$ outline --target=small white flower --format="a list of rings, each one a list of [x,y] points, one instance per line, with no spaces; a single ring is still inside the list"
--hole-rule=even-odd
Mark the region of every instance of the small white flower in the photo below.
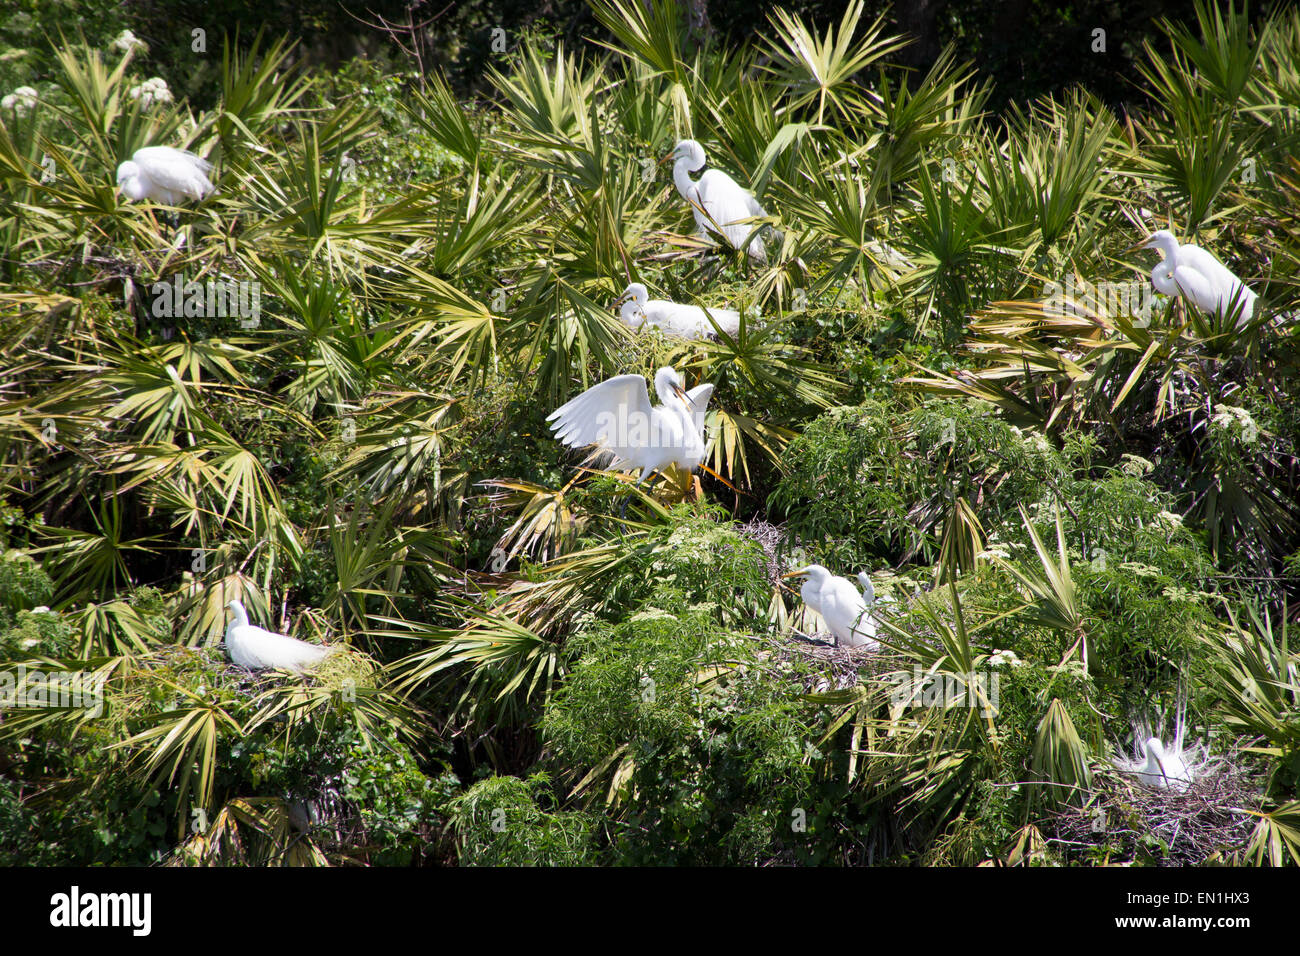
[[[0,108],[7,110],[13,109],[19,116],[26,115],[36,104],[39,98],[36,90],[28,86],[20,86],[11,93],[0,99]]]
[[[988,560],[999,559],[1006,561],[1010,561],[1010,555],[1008,551],[1001,547],[990,547],[976,554],[978,559]]]
[[[1175,528],[1183,526],[1183,519],[1181,515],[1162,510],[1157,515],[1157,520],[1161,523]]]
[[[115,38],[112,43],[112,47],[125,53],[129,53],[133,50],[142,49],[147,49],[147,45],[143,41],[136,37],[130,29],[124,31]]]
[[[998,668],[1004,665],[1009,664],[1012,668],[1023,666],[1024,663],[1013,650],[995,650],[988,660],[988,665],[993,668]]]
[[[1258,426],[1249,412],[1244,408],[1227,405],[1221,405],[1211,421],[1211,425],[1225,431],[1239,430],[1239,437],[1244,444],[1253,444],[1258,441],[1259,433]]]
[[[1154,464],[1150,461],[1137,455],[1123,454],[1122,459],[1121,470],[1126,474],[1133,477],[1141,477],[1150,474],[1154,469]]]
[[[167,85],[166,81],[159,77],[153,77],[134,87],[129,92],[129,97],[133,100],[139,100],[142,106],[146,108],[155,103],[161,104],[173,102],[173,96]]]
[[[37,614],[48,614],[52,615],[54,614],[48,606],[43,605],[32,609],[30,613]]]

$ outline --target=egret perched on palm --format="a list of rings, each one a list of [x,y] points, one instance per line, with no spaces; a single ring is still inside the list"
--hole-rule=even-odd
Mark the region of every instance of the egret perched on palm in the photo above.
[[[662,404],[652,407],[645,377],[637,374],[618,375],[592,387],[551,413],[547,419],[558,440],[571,448],[595,447],[597,455],[612,455],[611,468],[641,471],[636,487],[673,464],[689,473],[702,463],[705,456],[705,415],[715,385],[706,383],[685,391],[681,376],[670,366],[657,370],[653,384]]]
[[[246,610],[240,600],[232,600],[226,606],[234,616],[226,631],[225,641],[228,653],[235,664],[253,670],[280,669],[301,673],[321,661],[336,649],[312,644],[250,624]]]
[[[207,177],[212,168],[210,163],[191,152],[163,146],[154,146],[137,149],[131,159],[120,164],[117,171],[118,188],[131,200],[139,201],[147,198],[168,205],[178,205],[187,199],[202,199],[216,188]]]
[[[859,575],[859,583],[863,588],[861,594],[848,579],[833,575],[824,566],[813,564],[784,575],[784,578],[802,577],[804,581],[800,593],[805,603],[822,617],[838,643],[855,648],[877,649],[879,645],[876,639],[876,625],[869,608],[874,601],[874,592],[869,579],[863,581],[863,575]]]
[[[1151,281],[1157,291],[1171,297],[1183,296],[1204,313],[1225,317],[1236,316],[1239,328],[1249,322],[1253,316],[1257,295],[1212,254],[1195,245],[1179,243],[1170,230],[1159,230],[1129,250],[1156,249],[1164,256],[1151,272]]]
[[[666,300],[650,300],[646,286],[640,283],[631,283],[616,303],[620,308],[620,319],[630,327],[638,330],[648,325],[658,328],[667,335],[687,339],[699,339],[714,335],[717,328],[731,336],[738,334],[741,315],[732,309],[705,309],[698,306],[682,304]]]
[[[714,235],[723,237],[733,247],[746,250],[757,263],[767,261],[762,236],[755,235],[750,241],[750,234],[757,228],[755,224],[744,221],[756,217],[763,217],[767,214],[750,191],[742,187],[726,173],[718,169],[704,169],[707,163],[705,151],[696,140],[681,140],[665,160],[674,159],[673,180],[680,194],[691,206],[700,236]],[[690,180],[691,173],[703,173],[697,181]]]

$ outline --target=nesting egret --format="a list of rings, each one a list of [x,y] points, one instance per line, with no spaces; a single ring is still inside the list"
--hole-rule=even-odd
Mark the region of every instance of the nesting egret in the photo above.
[[[1122,771],[1136,774],[1138,781],[1149,788],[1163,790],[1185,790],[1192,782],[1193,774],[1178,743],[1167,749],[1159,738],[1153,736],[1144,741],[1135,757],[1115,759],[1115,766]]]
[[[688,391],[683,388],[681,376],[671,367],[662,367],[655,373],[654,387],[662,404],[652,407],[645,377],[635,374],[617,376],[595,385],[550,414],[547,419],[558,440],[573,448],[596,446],[599,452],[612,455],[611,468],[641,471],[637,486],[672,464],[691,472],[703,461],[706,451],[704,437],[706,408],[715,386],[705,383]]]
[[[247,612],[240,601],[232,600],[226,606],[235,617],[227,628],[225,639],[228,653],[235,664],[253,670],[275,668],[301,673],[310,666],[318,663],[335,649],[304,642],[288,636],[271,632],[249,623]]]
[[[201,199],[215,189],[207,177],[212,165],[191,152],[163,146],[155,146],[137,149],[131,159],[120,164],[117,171],[117,180],[120,190],[131,200],[138,201],[147,198],[168,205],[178,205],[187,198]]]
[[[874,589],[870,590],[870,600],[846,578],[833,575],[824,566],[813,564],[784,575],[785,578],[802,577],[804,581],[800,593],[805,603],[822,616],[838,643],[853,647],[864,647],[873,650],[879,646],[875,639],[876,625],[868,608],[870,601],[874,601]],[[864,591],[870,588],[869,578],[865,583]],[[863,584],[863,575],[859,575],[859,584]]]
[[[721,170],[711,169],[705,171],[706,155],[701,145],[692,139],[678,142],[672,153],[665,160],[674,159],[673,174],[674,182],[680,194],[691,205],[700,235],[720,234],[736,249],[746,248],[746,242],[756,225],[742,220],[765,216],[766,212],[750,192]],[[761,237],[755,236],[747,247],[749,255],[757,262],[765,262],[766,254]],[[702,172],[698,181],[691,181],[690,174]]]
[[[620,306],[620,316],[623,322],[634,329],[639,329],[647,324],[661,329],[665,334],[686,339],[698,339],[716,334],[708,316],[712,317],[718,328],[732,336],[738,334],[740,323],[740,313],[727,309],[709,309],[707,316],[704,308],[662,300],[650,300],[645,286],[640,283],[633,283],[628,286],[623,295],[615,304]]]
[[[1151,281],[1156,290],[1167,296],[1185,296],[1202,312],[1227,316],[1240,309],[1239,325],[1245,325],[1252,317],[1257,295],[1229,270],[1212,254],[1193,244],[1180,244],[1169,230],[1158,230],[1131,250],[1156,249],[1164,256],[1151,272]]]

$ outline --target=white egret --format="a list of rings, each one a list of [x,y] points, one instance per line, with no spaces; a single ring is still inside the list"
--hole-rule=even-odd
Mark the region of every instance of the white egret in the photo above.
[[[178,205],[186,199],[201,199],[215,189],[206,176],[212,167],[207,161],[190,152],[163,146],[155,146],[137,149],[131,159],[120,164],[117,171],[118,188],[131,200],[138,201],[147,198],[168,205]]]
[[[1152,789],[1167,790],[1185,790],[1192,784],[1194,774],[1178,741],[1167,749],[1159,738],[1154,736],[1145,740],[1135,757],[1115,759],[1115,766],[1124,772],[1135,773],[1140,783]]]
[[[1214,255],[1195,245],[1179,243],[1169,230],[1158,230],[1130,250],[1157,249],[1164,257],[1151,271],[1151,281],[1156,290],[1167,296],[1184,296],[1201,311],[1214,315],[1230,316],[1239,310],[1238,326],[1244,325],[1252,318],[1257,295],[1219,261]]]
[[[767,214],[750,191],[742,187],[726,173],[718,169],[705,170],[706,154],[701,145],[692,139],[678,142],[672,153],[665,160],[674,159],[673,178],[679,193],[691,205],[700,236],[721,235],[736,249],[744,248],[756,224],[743,221],[754,217],[761,217]],[[766,261],[766,254],[761,236],[755,236],[747,247],[749,255],[757,262]],[[698,181],[691,181],[692,172],[702,172]]]
[[[715,335],[716,331],[708,316],[712,317],[718,328],[732,336],[738,334],[741,316],[735,310],[723,309],[704,309],[698,306],[681,304],[666,300],[650,300],[646,286],[640,283],[631,283],[616,304],[620,307],[620,319],[632,329],[639,329],[648,324],[658,328],[668,335],[686,339],[698,339]]]
[[[226,606],[235,617],[227,627],[225,640],[228,653],[235,664],[253,670],[275,668],[301,673],[333,652],[334,648],[315,645],[284,635],[278,634],[250,624],[246,610],[240,601],[232,600]]]
[[[786,578],[803,577],[804,581],[800,593],[805,603],[822,616],[838,643],[857,648],[862,646],[872,651],[879,646],[875,638],[876,626],[869,609],[869,603],[874,600],[874,589],[870,590],[870,601],[848,579],[833,575],[824,566],[813,564],[782,576]],[[869,578],[865,583],[864,590],[870,589]],[[859,583],[864,583],[860,574]]]
[[[645,377],[635,374],[617,376],[592,387],[551,413],[547,419],[558,440],[573,448],[592,446],[612,457],[611,468],[641,471],[637,486],[672,464],[691,472],[703,461],[706,451],[704,437],[706,408],[715,386],[705,383],[688,391],[683,388],[681,376],[670,366],[658,369],[653,382],[662,404],[652,407]]]

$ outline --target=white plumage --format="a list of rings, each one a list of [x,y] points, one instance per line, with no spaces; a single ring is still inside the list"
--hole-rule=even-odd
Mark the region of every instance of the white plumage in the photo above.
[[[285,635],[274,633],[249,623],[247,612],[240,601],[232,600],[226,605],[234,616],[226,631],[226,648],[233,662],[239,666],[254,670],[274,668],[300,673],[327,657],[334,649],[304,642]]]
[[[1122,771],[1136,774],[1138,781],[1149,788],[1163,790],[1185,790],[1191,785],[1194,775],[1180,746],[1177,742],[1168,750],[1158,737],[1150,737],[1144,741],[1135,757],[1116,759],[1115,766]]]
[[[732,336],[738,334],[740,323],[740,313],[727,309],[705,309],[698,306],[681,304],[666,300],[650,300],[646,286],[640,283],[633,283],[628,286],[619,302],[621,320],[630,327],[639,330],[647,324],[658,328],[668,335],[686,339],[699,339],[715,335],[716,331],[708,316],[712,317],[718,328]]]
[[[679,192],[691,205],[700,236],[720,235],[737,249],[746,248],[746,242],[756,225],[742,221],[767,214],[749,190],[742,187],[723,171],[716,169],[704,171],[697,182],[690,180],[691,173],[703,170],[706,165],[706,155],[701,145],[692,139],[678,142],[670,158],[675,159],[673,171],[674,182]],[[767,259],[762,237],[756,236],[747,246],[749,255],[759,263]]]
[[[860,593],[848,579],[833,575],[824,566],[813,564],[787,574],[783,577],[804,577],[804,582],[800,592],[804,602],[822,617],[839,644],[857,648],[861,646],[874,651],[879,645],[876,636],[876,625],[869,610],[869,604],[874,601],[874,591],[868,577],[864,582],[865,572],[859,575],[858,580],[865,593]]]
[[[653,382],[662,404],[652,407],[645,377],[634,374],[616,376],[590,388],[547,416],[558,440],[573,448],[593,446],[612,456],[611,467],[622,470],[641,469],[640,485],[649,475],[674,464],[688,471],[698,466],[706,454],[704,437],[706,408],[715,386],[706,383],[688,391],[683,389],[681,376],[670,366],[658,369]]]
[[[121,163],[117,171],[117,181],[120,189],[129,199],[137,201],[147,198],[168,205],[178,205],[187,199],[201,199],[215,189],[207,177],[212,165],[191,152],[162,146],[140,148],[133,154],[132,159]]]
[[[1179,243],[1169,230],[1158,230],[1135,248],[1160,250],[1164,257],[1151,271],[1151,281],[1156,290],[1167,296],[1184,296],[1203,312],[1213,315],[1227,316],[1239,309],[1238,327],[1252,319],[1257,295],[1219,261],[1214,255],[1195,245]]]

